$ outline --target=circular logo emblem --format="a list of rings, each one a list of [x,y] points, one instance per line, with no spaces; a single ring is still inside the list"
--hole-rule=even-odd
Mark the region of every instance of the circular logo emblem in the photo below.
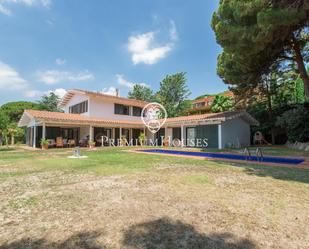
[[[143,109],[141,114],[141,118],[143,122],[150,132],[154,133],[158,132],[161,127],[163,126],[166,121],[167,117],[167,113],[165,109],[161,104],[154,102],[146,105]]]

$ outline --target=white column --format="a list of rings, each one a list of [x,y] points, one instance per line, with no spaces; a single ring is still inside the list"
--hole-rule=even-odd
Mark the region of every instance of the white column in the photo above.
[[[34,123],[33,130],[33,148],[36,148],[36,126]]]
[[[89,141],[93,142],[94,140],[93,128],[94,127],[90,126],[89,131]]]
[[[115,128],[112,128],[112,132],[111,137],[113,139],[115,139]]]
[[[46,126],[45,121],[42,126],[42,140],[45,140],[46,138]]]
[[[181,128],[181,147],[184,147],[184,136],[185,138],[184,133],[184,126],[182,123]]]
[[[218,148],[221,149],[222,149],[222,125],[220,124],[218,124]]]

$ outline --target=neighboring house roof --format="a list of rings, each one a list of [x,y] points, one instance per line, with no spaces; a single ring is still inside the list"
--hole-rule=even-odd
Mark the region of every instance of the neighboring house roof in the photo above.
[[[213,101],[215,98],[215,96],[220,95],[221,95],[232,98],[234,97],[234,95],[232,91],[228,91],[214,95],[206,96],[207,97],[197,99],[192,101],[193,104],[204,102],[206,102]]]
[[[117,120],[92,118],[78,114],[71,114],[65,113],[44,111],[32,110],[25,110],[18,124],[20,127],[28,125],[32,118],[36,120],[36,121],[50,123],[70,124],[77,125],[79,124],[84,125],[109,125],[126,126],[124,125],[133,126],[143,126],[142,120],[138,121]],[[195,122],[223,122],[232,119],[237,118],[241,118],[251,125],[257,125],[259,124],[251,115],[244,111],[230,111],[232,112],[227,112],[208,114],[194,115],[169,118],[165,121],[167,125],[188,123]]]
[[[116,103],[135,106],[143,108],[148,102],[143,101],[134,99],[130,99],[117,96],[109,95],[98,92],[95,92],[77,89],[70,89],[72,90],[68,90],[64,97],[60,100],[59,107],[63,107],[71,100],[74,95],[78,94],[95,97],[95,98],[99,98],[103,100],[110,101]]]

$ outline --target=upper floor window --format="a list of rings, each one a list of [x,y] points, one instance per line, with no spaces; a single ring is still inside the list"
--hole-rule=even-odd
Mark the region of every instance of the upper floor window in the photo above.
[[[115,104],[114,107],[114,113],[116,114],[125,115],[129,115],[129,106],[124,105],[120,104]]]
[[[142,110],[142,108],[134,106],[133,107],[133,116],[141,116]]]
[[[197,102],[199,103],[195,103],[194,106],[195,108],[199,108],[205,106],[205,102]]]
[[[88,112],[88,101],[84,101],[84,102],[79,103],[69,107],[69,113],[75,114],[79,114],[83,113]]]

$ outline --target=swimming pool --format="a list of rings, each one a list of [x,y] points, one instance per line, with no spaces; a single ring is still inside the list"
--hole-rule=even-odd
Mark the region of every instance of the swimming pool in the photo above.
[[[218,159],[226,159],[247,161],[254,161],[258,162],[259,161],[257,157],[256,156],[252,156],[248,158],[248,156],[237,154],[212,153],[208,152],[186,151],[171,150],[159,149],[147,149],[143,150],[139,150],[137,151],[144,152],[152,153],[167,154],[176,155],[193,156],[209,158]],[[304,162],[304,159],[292,158],[274,157],[268,156],[264,156],[262,160],[262,162],[271,163],[283,164],[296,165],[301,163]]]

